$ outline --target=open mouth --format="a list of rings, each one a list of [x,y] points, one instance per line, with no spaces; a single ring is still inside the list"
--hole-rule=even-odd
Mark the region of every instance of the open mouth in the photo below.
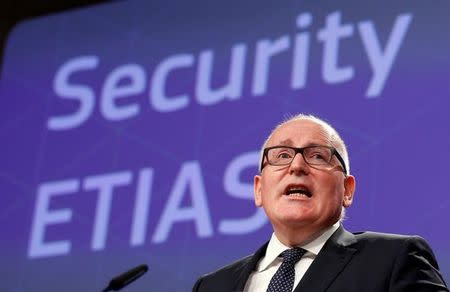
[[[300,185],[291,185],[287,187],[285,193],[287,196],[305,197],[310,198],[312,197],[312,193],[311,192],[307,187]]]

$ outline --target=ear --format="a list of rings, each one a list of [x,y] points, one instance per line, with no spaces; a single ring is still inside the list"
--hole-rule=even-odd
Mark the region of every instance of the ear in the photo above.
[[[255,175],[254,178],[254,198],[255,204],[257,207],[261,207],[262,205],[261,188],[261,176],[259,175]]]
[[[356,184],[355,177],[351,175],[349,175],[345,178],[344,183],[344,193],[343,206],[347,208],[348,207],[352,204],[353,201],[353,197],[355,189]]]

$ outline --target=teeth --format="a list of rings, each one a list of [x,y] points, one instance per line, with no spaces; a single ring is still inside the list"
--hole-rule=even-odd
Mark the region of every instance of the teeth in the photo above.
[[[289,186],[286,192],[286,195],[290,196],[307,197],[311,197],[311,192],[310,194],[309,190],[300,188],[299,187],[291,186],[290,188]]]
[[[289,193],[288,196],[292,196],[303,197],[308,197],[306,194],[302,193]]]
[[[309,192],[305,189],[295,188],[289,188],[288,191],[291,192]]]

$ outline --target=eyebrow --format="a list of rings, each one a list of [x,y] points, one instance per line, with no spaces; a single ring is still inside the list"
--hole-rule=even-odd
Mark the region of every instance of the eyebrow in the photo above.
[[[285,146],[293,146],[294,144],[292,140],[288,138],[288,139],[280,141],[278,145]]]
[[[282,146],[289,146],[293,147],[294,145],[294,144],[292,140],[288,138],[288,139],[283,140],[278,143],[277,145]],[[332,146],[333,145],[328,145],[328,143],[321,143],[313,142],[309,142],[304,146],[302,147],[315,146],[320,146],[324,145],[328,146]]]

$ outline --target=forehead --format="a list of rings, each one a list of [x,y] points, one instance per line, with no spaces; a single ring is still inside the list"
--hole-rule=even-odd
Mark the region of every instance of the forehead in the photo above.
[[[272,134],[268,142],[268,146],[280,145],[284,145],[302,147],[313,144],[331,145],[330,135],[323,126],[313,121],[301,119],[302,120],[296,120],[290,121],[282,125],[275,130]]]

